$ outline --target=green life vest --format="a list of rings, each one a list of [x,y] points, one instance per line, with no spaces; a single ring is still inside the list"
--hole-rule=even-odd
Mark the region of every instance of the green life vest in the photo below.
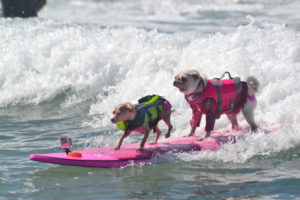
[[[122,130],[128,130],[126,129],[133,130],[140,126],[145,122],[149,122],[150,128],[152,128],[157,124],[161,117],[161,113],[163,109],[163,107],[164,99],[161,97],[157,95],[148,95],[138,100],[139,104],[135,104],[135,109],[137,112],[135,119],[126,121],[121,121],[115,124]]]

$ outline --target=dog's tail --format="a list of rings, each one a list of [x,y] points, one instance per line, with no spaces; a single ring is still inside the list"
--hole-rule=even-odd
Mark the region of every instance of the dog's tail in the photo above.
[[[259,82],[257,78],[253,76],[247,76],[246,79],[246,81],[249,87],[252,88],[255,93],[258,92],[260,83]]]

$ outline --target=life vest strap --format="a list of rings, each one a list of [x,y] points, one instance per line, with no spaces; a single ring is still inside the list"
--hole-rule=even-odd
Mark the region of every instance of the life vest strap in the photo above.
[[[225,76],[227,74],[229,78],[229,79],[233,79],[230,73],[231,72],[225,71],[220,78],[213,78],[217,80],[222,80]]]
[[[220,86],[215,86],[217,91],[217,101],[218,109],[217,107],[218,115],[221,115],[223,111],[222,95],[221,93]]]
[[[153,95],[148,95],[139,99],[138,102],[139,103],[144,105],[148,105],[156,103],[161,97],[159,95],[155,95],[155,94]]]
[[[203,95],[202,94],[201,92],[196,92],[198,93],[190,94],[192,95],[185,96],[185,98],[188,103],[192,103],[193,101],[198,100],[199,104],[200,103],[203,101],[199,98]]]

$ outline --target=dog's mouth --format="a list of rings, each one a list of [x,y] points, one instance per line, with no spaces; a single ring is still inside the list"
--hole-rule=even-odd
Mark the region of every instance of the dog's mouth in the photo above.
[[[118,120],[117,120],[113,118],[112,117],[111,121],[113,124],[118,123]]]
[[[183,85],[177,84],[174,83],[174,86],[178,88],[180,91],[181,92],[183,92],[187,90],[187,87]]]
[[[179,92],[185,92],[186,90],[187,89],[183,87],[179,87],[177,88],[181,91]]]

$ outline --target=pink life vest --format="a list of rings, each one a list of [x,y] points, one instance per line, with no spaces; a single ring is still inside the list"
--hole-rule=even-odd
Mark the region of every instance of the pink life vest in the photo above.
[[[210,98],[214,99],[216,103],[217,113],[219,115],[226,113],[238,113],[246,101],[248,87],[246,82],[242,82],[238,77],[233,79],[221,80],[213,79],[215,80],[208,80],[207,85],[203,92],[197,92],[190,94],[184,96],[189,104],[198,104],[202,114],[203,113],[206,114],[204,110],[201,109],[201,104],[205,99]]]

